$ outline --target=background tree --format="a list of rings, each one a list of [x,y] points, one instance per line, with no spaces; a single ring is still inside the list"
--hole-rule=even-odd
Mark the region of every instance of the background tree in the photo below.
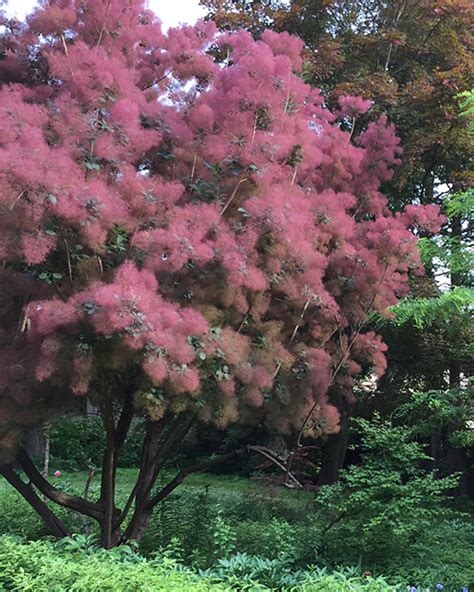
[[[247,0],[201,0],[201,4],[208,8],[210,15],[222,29],[250,28],[257,37],[268,27],[298,35],[306,42],[304,76],[312,85],[323,89],[330,101],[335,102],[338,96],[348,94],[359,95],[374,102],[373,114],[384,112],[396,127],[404,152],[402,163],[387,191],[395,208],[417,200],[430,204],[436,197],[436,187],[449,183],[469,183],[472,158],[465,122],[458,118],[458,93],[471,90],[473,83],[472,37],[473,15],[471,3],[464,0],[400,0],[393,2],[378,0],[348,1],[342,0],[293,0],[289,2],[274,0],[251,1]]]
[[[473,253],[472,248],[473,190],[468,190],[445,195],[444,206],[448,215],[441,234],[419,240],[423,262],[433,277],[414,283],[410,295],[393,307],[394,318],[383,320],[378,327],[389,347],[387,372],[379,384],[376,397],[369,401],[368,408],[379,408],[386,414],[401,414],[402,419],[411,421],[414,432],[428,443],[433,467],[447,474],[456,471],[462,473],[458,493],[469,495],[474,494],[474,467],[472,455],[472,431],[469,427],[472,416],[473,394],[472,388],[474,327],[472,318],[473,300]],[[461,117],[465,117],[469,132],[473,134],[472,91],[462,96]]]
[[[34,506],[57,537],[67,533],[64,526],[37,494],[99,521],[105,548],[140,536],[155,506],[177,487],[189,472],[212,466],[223,459],[186,467],[160,489],[154,486],[158,475],[194,423],[270,425],[277,433],[305,435],[329,434],[338,430],[339,414],[327,397],[331,384],[347,393],[362,368],[383,372],[385,347],[377,334],[363,327],[370,312],[384,310],[407,291],[408,272],[420,266],[413,227],[439,228],[436,208],[409,206],[404,213],[392,214],[379,186],[390,179],[400,151],[393,129],[382,116],[358,132],[342,130],[340,121],[363,115],[370,105],[360,98],[342,97],[334,112],[324,108],[322,96],[293,73],[300,67],[301,41],[286,34],[265,33],[259,42],[245,32],[216,37],[214,25],[202,23],[162,32],[156,17],[137,0],[108,0],[80,3],[52,0],[31,14],[26,24],[14,23],[2,33],[0,177],[2,284],[0,447],[3,476]],[[99,500],[90,500],[55,489],[38,471],[21,445],[24,429],[74,407],[85,396],[100,409],[106,438]],[[136,413],[147,419],[138,479],[124,508],[116,508],[115,480],[118,457]],[[30,480],[27,484],[14,470],[16,461]]]

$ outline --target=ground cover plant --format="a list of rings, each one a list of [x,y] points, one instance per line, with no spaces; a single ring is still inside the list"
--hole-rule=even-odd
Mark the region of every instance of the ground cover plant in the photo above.
[[[406,585],[407,577],[385,577],[373,575],[368,571],[363,572],[360,567],[328,569],[314,566],[298,569],[283,559],[271,559],[239,553],[217,561],[214,566],[205,570],[185,566],[179,559],[174,557],[176,547],[161,550],[150,557],[146,558],[127,546],[107,551],[94,546],[87,538],[80,535],[55,543],[45,540],[29,542],[10,536],[2,535],[0,542],[0,589],[22,591],[26,590],[91,591],[119,590],[119,592],[145,590],[219,590],[300,592],[342,592],[346,591],[396,592],[420,590],[431,591],[444,589],[448,592],[468,590],[467,586],[441,584],[438,578],[420,586]]]
[[[293,575],[284,571],[276,574],[275,565],[255,558],[236,557],[234,563],[222,561],[219,567],[206,573],[199,573],[184,567],[166,554],[147,560],[126,547],[109,551],[88,549],[80,539],[66,539],[61,543],[54,544],[44,541],[27,544],[9,537],[0,537],[0,583],[5,589],[17,591],[35,590],[48,592],[53,589],[59,592],[73,590],[80,592],[107,591],[131,592],[136,591],[214,591],[229,592],[233,590],[263,592],[274,590],[315,592],[320,589],[329,592],[393,592],[397,589],[382,578],[364,577],[346,569],[332,574],[317,569],[302,571]]]

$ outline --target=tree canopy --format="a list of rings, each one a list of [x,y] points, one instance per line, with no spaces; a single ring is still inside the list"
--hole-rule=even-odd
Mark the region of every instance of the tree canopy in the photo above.
[[[143,464],[130,504],[135,501],[135,514],[124,538],[140,535],[140,518],[182,480],[180,476],[152,498],[151,491],[165,459],[194,422],[266,424],[280,433],[328,434],[337,431],[339,415],[327,396],[330,386],[338,384],[350,398],[353,379],[364,370],[383,373],[385,345],[377,334],[363,327],[370,312],[384,311],[408,290],[408,274],[421,269],[413,229],[437,230],[441,221],[436,206],[412,206],[393,214],[380,187],[391,179],[400,155],[399,140],[384,114],[359,127],[353,123],[369,111],[370,101],[342,94],[331,110],[322,95],[300,78],[302,41],[287,34],[265,31],[257,41],[245,30],[218,36],[214,24],[202,22],[162,32],[158,19],[138,0],[53,0],[33,12],[26,23],[7,22],[0,39],[0,110],[2,125],[0,144],[1,269],[0,430],[2,463],[16,458],[41,492],[102,522],[106,547],[119,540],[120,527],[129,508],[119,511],[114,507],[114,474],[117,458],[134,412],[147,417]],[[99,503],[59,495],[42,482],[19,447],[25,428],[75,405],[79,397],[87,397],[100,407],[108,440]]]

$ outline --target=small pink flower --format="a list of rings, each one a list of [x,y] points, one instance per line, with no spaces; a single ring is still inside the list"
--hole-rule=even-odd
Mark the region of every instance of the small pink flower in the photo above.
[[[54,473],[55,478],[56,477],[60,477],[61,476],[61,472],[60,470],[56,470]]]
[[[440,8],[436,8],[432,11],[436,14],[439,15],[441,13],[441,9]]]
[[[394,44],[392,45],[398,46],[402,43],[401,42],[399,39],[395,39],[392,43]]]

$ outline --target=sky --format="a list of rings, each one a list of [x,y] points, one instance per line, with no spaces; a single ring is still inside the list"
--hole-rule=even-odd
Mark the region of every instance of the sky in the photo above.
[[[148,5],[160,18],[165,28],[183,23],[193,23],[199,18],[204,16],[205,12],[203,8],[199,6],[199,0],[148,0]],[[37,3],[35,0],[7,0],[7,13],[20,19],[23,19]]]

